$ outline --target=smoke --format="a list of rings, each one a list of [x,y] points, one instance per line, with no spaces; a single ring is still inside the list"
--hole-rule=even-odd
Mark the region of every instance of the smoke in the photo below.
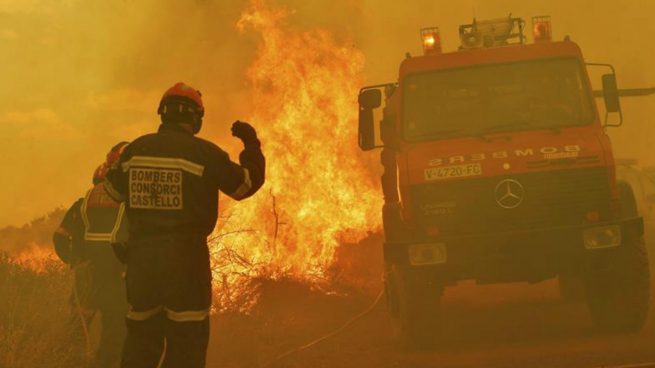
[[[253,101],[245,74],[256,53],[256,36],[238,32],[235,25],[248,2],[244,0],[130,0],[99,2],[76,0],[0,0],[0,50],[3,62],[0,72],[0,153],[5,161],[3,179],[0,183],[0,225],[23,223],[59,205],[67,205],[83,193],[90,184],[91,173],[114,143],[153,131],[158,124],[156,105],[163,90],[177,81],[184,81],[202,90],[207,106],[206,126],[201,135],[223,146],[235,155],[239,147],[226,132],[234,119],[248,119],[257,101]],[[580,44],[589,61],[609,62],[616,66],[620,85],[627,87],[655,86],[655,49],[650,46],[655,24],[647,17],[655,12],[655,3],[647,0],[605,1],[575,1],[476,0],[448,1],[422,0],[395,2],[366,0],[354,1],[328,1],[276,0],[279,4],[294,12],[290,20],[297,29],[322,28],[331,31],[338,40],[351,40],[367,59],[364,68],[366,81],[370,84],[395,80],[398,66],[405,53],[421,54],[418,28],[435,24],[440,27],[445,51],[454,50],[458,45],[457,26],[476,17],[480,19],[512,14],[529,20],[532,15],[552,15],[555,39],[567,35]],[[623,128],[609,130],[618,156],[639,158],[644,163],[655,164],[655,157],[648,150],[655,128],[649,118],[655,114],[655,96],[624,101],[626,123]]]

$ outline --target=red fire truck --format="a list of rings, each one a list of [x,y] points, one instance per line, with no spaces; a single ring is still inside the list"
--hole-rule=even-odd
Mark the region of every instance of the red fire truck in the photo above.
[[[586,64],[579,46],[567,37],[562,41],[552,41],[550,17],[532,18],[533,44],[526,41],[524,20],[510,17],[487,21],[477,21],[459,27],[461,45],[456,52],[442,53],[438,27],[421,30],[425,55],[414,57],[408,54],[400,66],[397,83],[365,87],[359,93],[359,145],[365,151],[381,147],[384,228],[385,287],[390,311],[405,338],[420,344],[432,342],[439,329],[440,301],[444,289],[462,280],[475,280],[478,284],[520,282],[535,283],[558,276],[563,286],[578,278],[584,286],[584,297],[596,327],[609,331],[637,331],[644,325],[648,310],[650,283],[648,259],[643,239],[643,226],[630,185],[616,180],[614,156],[606,128],[621,125],[622,116],[614,68],[608,64]],[[591,67],[608,69],[602,79],[605,114],[598,113],[588,71]],[[385,104],[377,132],[374,111],[382,105],[383,93]]]

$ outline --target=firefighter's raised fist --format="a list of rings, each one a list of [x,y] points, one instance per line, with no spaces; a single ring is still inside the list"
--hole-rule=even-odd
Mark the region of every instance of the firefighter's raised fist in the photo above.
[[[237,121],[233,123],[231,130],[232,135],[240,139],[245,143],[257,142],[257,135],[255,130],[250,124],[246,122]]]

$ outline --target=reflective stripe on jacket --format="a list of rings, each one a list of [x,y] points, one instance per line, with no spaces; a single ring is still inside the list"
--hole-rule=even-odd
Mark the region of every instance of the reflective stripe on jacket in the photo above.
[[[158,132],[140,137],[126,147],[119,161],[107,174],[106,192],[115,199],[125,202],[130,225],[131,239],[147,238],[164,234],[198,234],[206,236],[212,232],[216,224],[218,213],[218,190],[239,201],[252,195],[264,184],[265,160],[258,141],[247,144],[240,156],[240,164],[231,161],[227,153],[211,142],[196,137],[178,125],[161,125]]]
[[[90,189],[82,202],[81,209],[81,213],[84,224],[84,239],[89,245],[98,244],[103,244],[107,245],[114,242],[126,240],[126,221],[124,221],[125,205],[115,201],[106,193],[103,182]]]

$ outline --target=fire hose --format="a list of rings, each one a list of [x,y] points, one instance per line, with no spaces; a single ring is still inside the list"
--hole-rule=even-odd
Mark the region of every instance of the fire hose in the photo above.
[[[306,350],[340,334],[353,324],[353,323],[367,315],[374,310],[374,309],[381,301],[384,294],[384,290],[382,290],[368,307],[358,314],[354,316],[341,326],[335,330],[325,335],[305,344],[288,351],[278,356],[263,366],[263,368],[271,367],[274,364],[302,351]]]
[[[89,332],[89,327],[87,323],[87,318],[82,307],[77,287],[76,282],[73,282],[73,295],[75,303],[75,309],[78,314],[83,332],[85,340],[85,348],[86,346],[85,354],[86,358],[89,359],[92,354],[90,333]]]
[[[88,362],[93,354],[92,347],[89,324],[95,315],[96,311],[95,308],[89,316],[82,304],[77,277],[82,277],[78,275],[86,270],[83,268],[88,265],[88,261],[86,262],[75,262],[70,266],[73,271],[72,289],[73,303],[74,301],[73,310],[77,313],[80,323],[85,341],[85,358]]]

